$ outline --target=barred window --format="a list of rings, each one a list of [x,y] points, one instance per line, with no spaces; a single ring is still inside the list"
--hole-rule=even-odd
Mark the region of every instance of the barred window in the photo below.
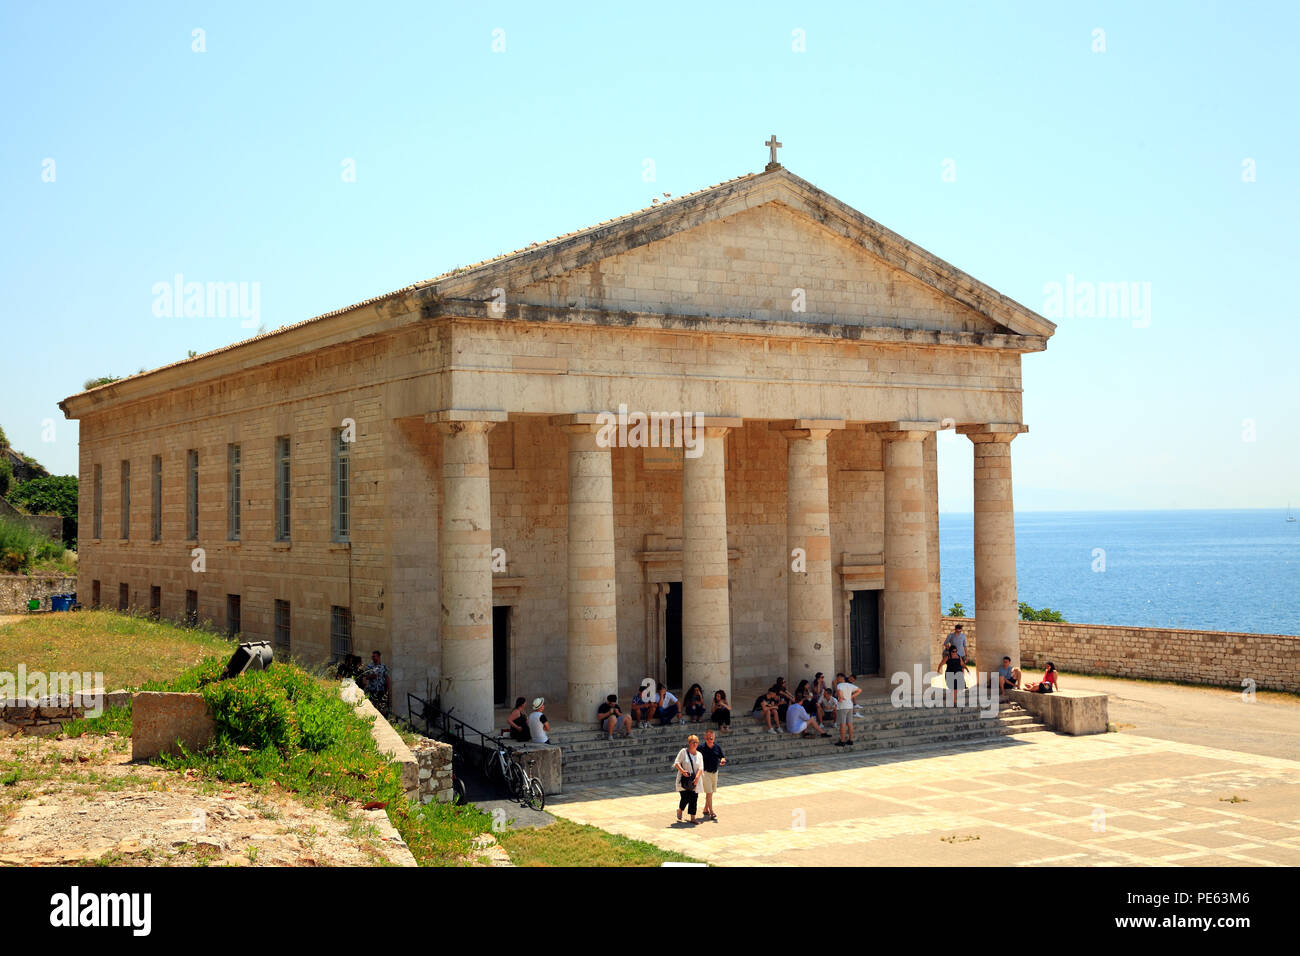
[[[187,540],[198,540],[198,501],[199,479],[199,459],[197,450],[192,449],[187,452]]]
[[[93,471],[93,537],[99,540],[102,536],[102,465],[96,464]]]
[[[121,499],[120,503],[121,521],[120,538],[129,539],[130,523],[130,460],[121,460]]]
[[[159,454],[152,457],[151,468],[151,536],[153,541],[160,541],[162,537],[162,459]]]
[[[240,445],[231,443],[228,447],[228,499],[227,503],[228,517],[228,539],[234,541],[240,540],[241,528],[241,513],[240,508],[242,467]]]
[[[344,429],[334,429],[332,433],[333,462],[332,469],[332,512],[333,518],[332,539],[337,542],[349,542],[350,526],[350,502],[349,498],[350,474],[350,443],[344,439]]]
[[[277,437],[276,458],[276,539],[280,541],[290,541],[290,513],[291,481],[290,440],[288,436]]]
[[[241,604],[240,595],[234,594],[227,594],[227,636],[234,637],[241,633]]]
[[[290,602],[277,599],[275,603],[274,644],[274,650],[285,657],[290,654],[291,631],[291,615]]]
[[[352,653],[352,623],[350,608],[331,606],[331,658],[336,661],[344,659]]]

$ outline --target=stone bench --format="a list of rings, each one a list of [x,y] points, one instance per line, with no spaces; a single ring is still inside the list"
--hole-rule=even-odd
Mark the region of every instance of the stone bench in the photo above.
[[[1008,699],[1040,719],[1055,731],[1071,735],[1087,735],[1107,732],[1109,728],[1108,717],[1108,695],[1102,692],[1070,690],[1059,690],[1048,695],[1020,690],[1010,690],[1005,693]]]

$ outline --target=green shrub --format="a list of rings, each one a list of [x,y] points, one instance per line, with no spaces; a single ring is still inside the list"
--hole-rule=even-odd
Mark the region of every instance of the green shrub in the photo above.
[[[62,561],[66,551],[61,541],[56,541],[34,531],[23,522],[7,518],[0,518],[0,559],[9,573],[23,573],[36,564]]]
[[[219,741],[260,751],[270,747],[286,755],[300,749],[316,752],[326,749],[341,736],[348,705],[330,693],[319,683],[296,667],[277,665],[267,670],[247,673],[235,679],[206,684],[200,688],[213,715]]]

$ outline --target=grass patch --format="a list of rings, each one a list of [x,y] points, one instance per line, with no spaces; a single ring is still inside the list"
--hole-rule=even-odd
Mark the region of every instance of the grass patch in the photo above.
[[[205,658],[231,652],[231,643],[222,636],[194,628],[188,628],[142,615],[103,610],[87,610],[70,613],[28,616],[0,627],[0,672],[15,673],[21,662],[28,672],[103,673],[103,690],[147,689],[146,684],[170,681]]]
[[[551,825],[536,829],[525,828],[503,831],[495,835],[517,866],[585,867],[599,866],[640,867],[658,866],[665,862],[701,862],[686,855],[660,848],[652,844],[601,830],[595,827],[557,818]]]

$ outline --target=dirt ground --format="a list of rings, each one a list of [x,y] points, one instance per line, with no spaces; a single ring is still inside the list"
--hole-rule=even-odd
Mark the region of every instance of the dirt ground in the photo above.
[[[222,790],[178,772],[130,762],[130,740],[116,736],[63,739],[17,737],[0,739],[0,865],[72,865],[88,863],[127,866],[331,866],[416,865],[382,809],[347,811],[308,807],[287,794],[237,786]],[[22,768],[21,778],[14,780],[14,767]]]

